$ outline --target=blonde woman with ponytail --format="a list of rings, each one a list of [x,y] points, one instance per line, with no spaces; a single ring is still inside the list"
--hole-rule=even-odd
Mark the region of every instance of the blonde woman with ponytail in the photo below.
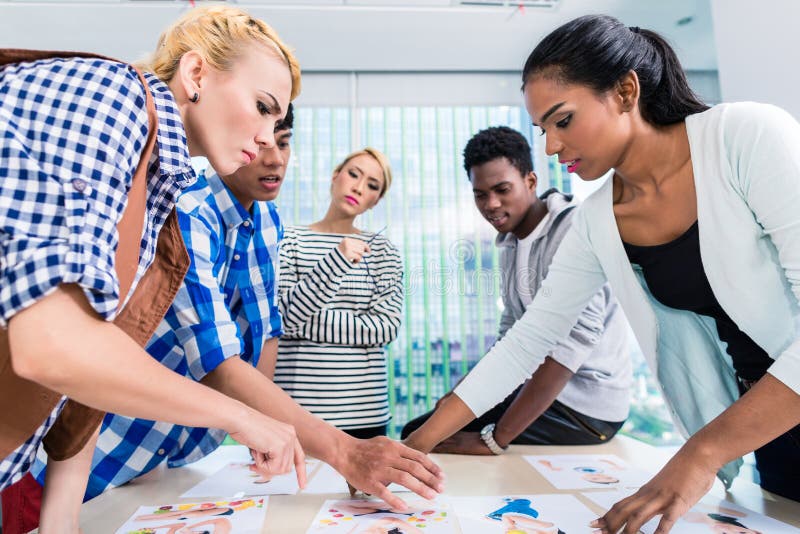
[[[170,289],[185,297],[187,284],[198,286],[196,259],[204,250],[194,250],[186,283],[169,275],[174,266],[153,267],[125,308],[134,325],[152,325],[146,336],[137,330],[136,341],[147,345],[148,355],[115,326],[102,321],[113,317],[114,307],[104,306],[103,290],[79,278],[76,289],[53,282],[52,293],[9,321],[15,368],[27,378],[93,407],[119,414],[106,417],[93,461],[94,438],[81,441],[66,454],[48,458],[45,492],[29,474],[3,494],[4,520],[19,518],[19,509],[32,516],[27,523],[5,527],[10,532],[32,530],[41,501],[41,532],[77,531],[81,497],[124,483],[168,460],[171,465],[186,463],[212,451],[219,442],[206,428],[221,429],[251,448],[260,471],[266,476],[286,472],[296,465],[300,485],[305,481],[303,448],[337,468],[354,486],[402,505],[385,487],[390,482],[400,482],[428,497],[441,488],[440,470],[425,456],[388,439],[380,442],[353,439],[303,410],[269,380],[260,360],[256,367],[226,349],[217,362],[199,364],[195,355],[220,335],[206,324],[174,325],[163,297]],[[157,157],[150,160],[147,195],[148,216],[139,272],[146,268],[160,228],[177,231],[179,242],[186,234],[183,198],[177,217],[164,221],[180,191],[195,182],[188,156],[206,156],[217,174],[229,180],[247,180],[246,165],[276,151],[274,129],[285,126],[285,115],[300,86],[300,71],[294,56],[269,26],[234,7],[211,7],[191,10],[163,34],[152,57],[142,65],[158,111]],[[120,198],[106,209],[109,229],[105,233],[88,225],[94,244],[111,241],[147,126],[142,85],[127,66],[103,60],[59,60],[0,70],[0,86],[15,68],[46,72],[46,79],[57,78],[64,69],[76,69],[92,80],[110,78],[90,94],[89,118],[109,109],[129,110],[133,125],[118,113],[109,118],[108,132],[100,128],[97,137],[102,143],[115,135],[132,146],[125,152],[114,147],[102,147],[121,167],[101,166],[82,189]],[[50,427],[46,426],[3,463],[0,481],[15,482],[29,468],[32,455]],[[68,268],[113,278],[115,264],[101,256],[90,266],[68,264]],[[61,188],[68,188],[67,206],[74,200],[74,176],[64,172],[56,175]],[[179,340],[173,350],[159,351],[154,348],[171,329]],[[126,424],[135,430],[121,442],[113,434]],[[17,191],[7,191],[17,182],[2,182],[3,198],[13,198]],[[3,223],[19,214],[0,205]],[[162,433],[163,444],[149,449],[152,435]],[[94,312],[86,302],[80,286],[91,292]],[[94,464],[87,492],[85,470]],[[145,434],[147,443],[136,443],[134,433]],[[48,336],[42,336],[36,325],[48,325]],[[52,149],[37,156],[44,160],[59,149]],[[75,115],[71,117],[77,130],[83,128]],[[197,454],[181,455],[193,445]],[[166,256],[180,256],[167,246]],[[37,268],[22,262],[20,269]],[[49,423],[58,418],[58,406]]]
[[[251,448],[260,470],[266,474],[288,473],[296,464],[302,484],[304,457],[293,428],[158,364],[141,347],[165,310],[164,296],[182,277],[186,264],[180,251],[155,249],[158,238],[170,225],[168,217],[181,190],[195,181],[189,156],[205,156],[221,174],[231,174],[254,159],[260,148],[275,145],[273,130],[300,89],[300,70],[292,53],[269,26],[233,6],[192,9],[163,34],[142,78],[130,65],[97,57],[0,50],[0,257],[0,414],[0,488],[6,488],[2,496],[4,521],[14,520],[29,509],[19,504],[37,448],[43,441],[51,456],[41,532],[78,531],[78,508],[72,504],[83,495],[94,442],[90,437],[104,411],[191,426],[220,428]],[[127,206],[135,212],[133,253],[125,265],[120,259],[120,221]],[[154,155],[143,163],[142,179],[132,180],[149,136],[156,126]],[[135,306],[125,325],[114,320]],[[29,531],[25,526],[5,526],[4,532]],[[34,402],[19,402],[28,395]],[[121,283],[126,271],[130,282]]]

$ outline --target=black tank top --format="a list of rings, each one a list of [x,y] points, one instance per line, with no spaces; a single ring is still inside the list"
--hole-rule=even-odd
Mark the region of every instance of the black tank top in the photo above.
[[[630,262],[641,266],[646,283],[654,298],[666,306],[677,309],[686,310],[713,318],[716,323],[720,339],[727,343],[727,352],[731,357],[734,368],[740,378],[748,380],[758,380],[763,376],[773,361],[762,348],[755,343],[748,335],[741,331],[722,308],[712,291],[702,264],[700,252],[698,226],[696,221],[685,233],[669,243],[652,246],[639,246],[623,243],[627,255]]]

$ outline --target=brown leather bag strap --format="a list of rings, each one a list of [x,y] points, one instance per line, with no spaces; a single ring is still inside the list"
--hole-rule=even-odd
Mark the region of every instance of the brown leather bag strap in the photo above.
[[[136,70],[145,90],[149,123],[147,140],[127,195],[127,205],[117,226],[119,240],[115,256],[115,269],[119,283],[119,294],[118,313],[122,310],[137,272],[140,258],[141,243],[146,214],[147,186],[147,171],[155,145],[158,124],[154,102],[146,80],[140,70]],[[44,449],[53,460],[62,461],[75,455],[83,448],[102,421],[105,413],[69,399],[55,423],[43,440]],[[117,319],[126,316],[123,312],[118,315]]]
[[[136,69],[145,90],[149,124],[148,135],[142,155],[133,177],[131,187],[128,193],[127,205],[117,226],[119,241],[115,257],[115,268],[119,282],[119,299],[118,311],[122,309],[136,274],[140,258],[140,247],[146,214],[147,184],[147,171],[155,145],[158,124],[154,102],[145,78],[141,72]]]
[[[0,48],[0,66],[16,63],[35,61],[44,59],[61,58],[70,58],[74,57],[103,59],[118,62],[118,60],[95,54],[84,52],[56,51],[4,48]]]

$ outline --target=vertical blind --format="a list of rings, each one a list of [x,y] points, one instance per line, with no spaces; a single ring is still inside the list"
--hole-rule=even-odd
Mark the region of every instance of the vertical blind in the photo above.
[[[582,198],[599,185],[576,182],[554,158],[545,158],[538,144],[540,140],[523,107],[503,105],[463,106],[403,106],[299,107],[296,112],[292,160],[277,203],[285,225],[308,224],[323,217],[328,205],[332,168],[352,151],[370,145],[384,152],[391,161],[395,183],[380,204],[356,221],[356,227],[376,232],[386,226],[385,235],[400,249],[403,258],[405,295],[403,324],[397,339],[387,347],[389,398],[392,415],[389,434],[396,438],[405,422],[427,411],[482,357],[495,341],[502,306],[497,251],[494,245],[495,231],[479,214],[473,203],[471,188],[462,164],[462,149],[473,134],[488,126],[507,125],[523,133],[532,145],[540,192],[553,186]],[[630,417],[622,431],[654,444],[673,444],[679,442],[657,385],[634,341],[630,338],[635,380]]]

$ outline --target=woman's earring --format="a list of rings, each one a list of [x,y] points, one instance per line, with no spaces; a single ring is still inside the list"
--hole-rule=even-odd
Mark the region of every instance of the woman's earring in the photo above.
[[[195,92],[191,98],[188,100],[193,103],[197,103],[199,99],[199,93]]]

